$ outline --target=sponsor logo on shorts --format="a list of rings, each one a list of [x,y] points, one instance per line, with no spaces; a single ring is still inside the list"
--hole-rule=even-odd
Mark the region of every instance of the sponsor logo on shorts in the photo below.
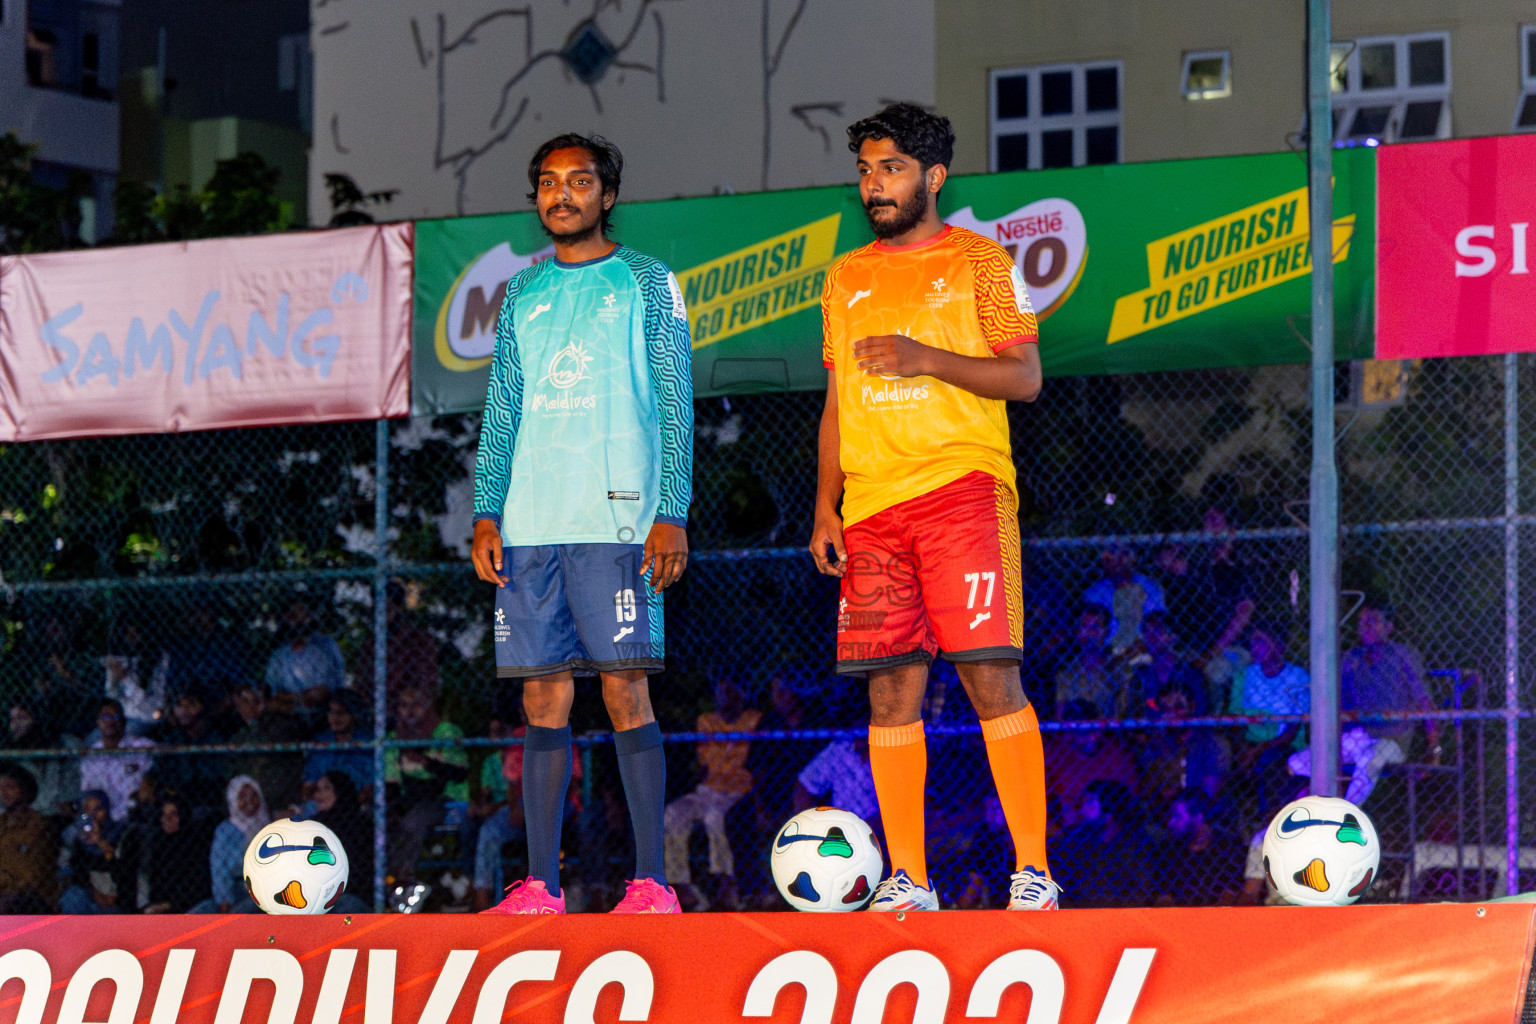
[[[921,643],[906,641],[898,643],[874,642],[842,642],[837,645],[837,661],[861,661],[908,655],[922,649]]]
[[[493,630],[494,642],[504,642],[510,639],[510,627],[507,622],[504,609],[498,607],[495,612]]]
[[[631,635],[634,631],[633,627],[625,626],[613,637],[613,642],[617,644],[620,641],[626,636]]]
[[[970,624],[968,628],[973,630],[983,622],[988,620],[992,617],[990,612],[982,612],[977,614],[975,618]]]
[[[838,627],[838,632],[867,631],[872,631],[880,629],[888,615],[887,611],[879,610],[877,611],[859,611],[845,612],[839,616]]]

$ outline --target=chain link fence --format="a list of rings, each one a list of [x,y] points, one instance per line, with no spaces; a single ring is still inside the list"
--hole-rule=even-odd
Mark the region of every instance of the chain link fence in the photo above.
[[[0,911],[180,911],[240,906],[241,825],[299,806],[333,825],[352,858],[352,892],[369,905],[414,882],[431,887],[427,908],[466,910],[493,900],[522,870],[518,689],[494,677],[489,595],[467,567],[477,415],[429,419],[5,445],[0,451],[0,758],[26,766],[51,844],[34,866],[0,864]],[[1045,731],[1053,865],[1071,906],[1263,902],[1267,896],[1250,851],[1271,810],[1295,791],[1305,720],[1255,693],[1307,659],[1308,368],[1282,367],[1051,380],[1036,404],[1011,408],[1026,552],[1026,687]],[[1536,886],[1536,845],[1520,739],[1532,702],[1522,651],[1531,626],[1536,450],[1517,441],[1536,412],[1536,362],[1501,357],[1339,367],[1343,614],[1344,662],[1388,689],[1420,665],[1425,699],[1346,710],[1345,773],[1381,833],[1386,858],[1368,899],[1476,898]],[[669,796],[722,785],[703,763],[735,764],[712,841],[676,811],[668,868],[694,907],[777,907],[765,854],[776,827],[798,807],[828,799],[873,817],[862,731],[868,708],[858,682],[831,674],[837,592],[805,553],[813,506],[819,394],[740,395],[698,401],[691,566],[667,598],[668,670],[651,688],[667,740]],[[928,698],[930,863],[946,906],[1000,906],[1012,859],[974,718],[954,670],[938,664]],[[573,718],[581,769],[568,802],[562,853],[573,907],[608,909],[633,863],[622,792],[598,694],[580,687]],[[700,715],[733,699],[742,690],[741,746],[701,755]]]

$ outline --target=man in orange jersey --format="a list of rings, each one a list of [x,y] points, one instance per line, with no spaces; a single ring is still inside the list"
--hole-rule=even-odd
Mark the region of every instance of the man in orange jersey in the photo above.
[[[940,653],[954,663],[981,721],[988,757],[1018,858],[1010,884],[1010,909],[1055,909],[1059,892],[1047,869],[1043,753],[1035,714],[1019,682],[1024,611],[1016,484],[1004,401],[1033,401],[1042,386],[1035,319],[1019,270],[1003,248],[978,234],[942,223],[936,208],[955,140],[948,120],[909,104],[896,104],[848,128],[850,149],[857,154],[860,195],[877,240],[840,258],[828,275],[822,300],[828,392],[820,430],[818,491],[811,549],[821,572],[841,578],[837,664],[840,673],[867,676],[871,703],[870,760],[893,871],[877,889],[870,909],[888,911],[938,908],[925,864],[923,803],[927,759],[921,711],[931,660]]]

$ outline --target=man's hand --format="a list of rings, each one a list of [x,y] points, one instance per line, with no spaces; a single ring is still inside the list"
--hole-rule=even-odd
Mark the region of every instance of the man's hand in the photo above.
[[[651,584],[653,591],[658,593],[677,581],[682,575],[687,563],[688,549],[685,528],[676,525],[657,521],[652,527],[644,544],[641,570],[642,576],[648,569],[651,574]]]
[[[853,351],[859,369],[867,373],[884,376],[909,377],[928,374],[927,359],[929,347],[909,337],[898,334],[865,337],[853,343]]]
[[[818,569],[822,574],[840,577],[844,575],[848,565],[841,518],[835,511],[817,511],[810,545],[810,549]],[[828,547],[832,549],[832,557],[828,557]]]
[[[500,588],[504,588],[507,582],[507,577],[501,575],[503,564],[503,545],[498,526],[492,520],[480,520],[475,523],[472,544],[472,560],[478,577],[483,581],[496,584]]]

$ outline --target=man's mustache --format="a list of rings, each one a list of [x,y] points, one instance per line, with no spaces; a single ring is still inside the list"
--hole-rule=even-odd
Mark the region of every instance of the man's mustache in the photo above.
[[[878,207],[886,207],[897,208],[898,204],[894,200],[888,199],[872,199],[865,203],[866,210],[872,210]]]

